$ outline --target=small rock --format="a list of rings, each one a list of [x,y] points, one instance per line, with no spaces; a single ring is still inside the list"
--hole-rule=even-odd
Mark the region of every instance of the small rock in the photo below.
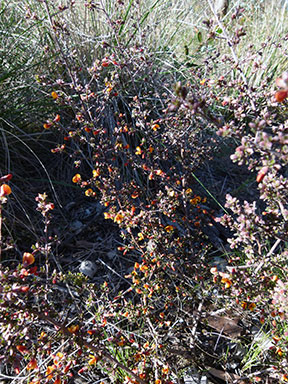
[[[79,268],[79,271],[90,278],[94,278],[93,277],[95,274],[97,269],[96,264],[91,261],[90,261],[87,260],[82,262]]]

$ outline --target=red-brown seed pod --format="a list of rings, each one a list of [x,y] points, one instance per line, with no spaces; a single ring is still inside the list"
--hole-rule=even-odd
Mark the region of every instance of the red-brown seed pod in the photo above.
[[[1,177],[0,180],[0,184],[8,181],[12,179],[12,173],[11,175],[10,173],[6,175]]]
[[[281,91],[277,91],[275,94],[275,98],[277,102],[281,102],[285,100],[286,99],[288,95],[288,91],[284,90],[279,90]]]

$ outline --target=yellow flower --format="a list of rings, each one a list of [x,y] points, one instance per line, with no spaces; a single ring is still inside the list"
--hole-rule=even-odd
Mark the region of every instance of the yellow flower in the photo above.
[[[72,177],[72,182],[75,183],[77,183],[81,181],[81,175],[79,174],[75,174],[73,178]]]
[[[118,225],[119,224],[123,221],[124,217],[122,213],[120,211],[114,218],[114,223],[115,221]]]
[[[141,155],[142,153],[142,151],[140,147],[138,145],[136,148],[135,154],[137,155]]]
[[[221,281],[221,283],[225,283],[225,287],[226,289],[230,288],[232,284],[231,280],[230,280],[227,278],[222,278]]]
[[[58,99],[59,96],[58,95],[54,90],[51,94],[51,95],[54,100]]]
[[[104,212],[104,218],[107,219],[112,219],[111,214],[107,212]]]
[[[100,169],[94,169],[92,172],[93,178],[98,177],[100,174]]]
[[[79,329],[79,325],[71,325],[71,326],[67,328],[70,333],[75,334],[77,333]]]
[[[168,232],[168,233],[174,230],[174,227],[171,225],[169,225],[165,227],[166,232]]]
[[[144,235],[140,232],[139,234],[138,232],[138,237],[139,241],[145,240],[144,239]]]
[[[93,190],[90,188],[85,191],[85,195],[89,197],[89,196],[93,196],[94,194]]]
[[[97,362],[98,358],[94,355],[91,355],[90,353],[89,358],[90,358],[88,362],[89,365],[95,365]]]

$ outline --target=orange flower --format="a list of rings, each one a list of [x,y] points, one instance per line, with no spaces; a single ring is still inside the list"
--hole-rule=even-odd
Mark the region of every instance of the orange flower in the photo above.
[[[17,345],[16,348],[20,353],[24,355],[25,354],[29,353],[29,350],[23,345]]]
[[[120,212],[115,216],[114,221],[115,222],[118,224],[119,224],[123,221],[124,217],[122,213]]]
[[[61,379],[58,375],[57,377],[53,384],[61,384]]]
[[[249,310],[252,311],[255,309],[256,305],[255,303],[250,303],[248,307]]]
[[[64,356],[63,353],[59,352],[58,352],[54,358],[53,362],[56,367],[60,362],[60,361],[63,357]]]
[[[169,373],[169,369],[168,365],[164,366],[162,369],[162,373],[166,375]]]
[[[79,174],[75,174],[73,178],[72,177],[72,182],[75,183],[77,183],[81,181],[81,175]]]
[[[56,368],[55,365],[51,365],[53,366],[48,366],[46,372],[47,379],[50,380],[53,378],[53,372]]]
[[[61,118],[59,114],[57,114],[54,119],[54,122],[59,122]]]
[[[54,90],[51,94],[51,95],[54,100],[58,99],[59,96],[58,95]]]
[[[159,124],[153,124],[152,127],[153,130],[156,131],[160,128]]]
[[[192,199],[190,199],[190,203],[193,205],[197,205],[201,200],[201,197],[200,196],[196,196]]]
[[[134,199],[138,198],[139,194],[137,191],[134,191],[132,195],[130,196]]]
[[[51,91],[51,96],[52,96],[54,100],[58,99],[59,96],[58,95],[54,90],[52,93]]]
[[[38,368],[37,360],[34,358],[27,364],[26,369],[29,370],[33,370]]]
[[[89,358],[90,358],[88,362],[89,365],[95,365],[97,363],[98,359],[95,355],[91,355],[90,353]]]
[[[35,256],[34,258],[33,254],[26,252],[24,252],[23,257],[23,264],[26,266],[33,264],[35,261]]]
[[[75,334],[79,331],[79,325],[71,325],[71,326],[67,328],[70,333]]]
[[[231,280],[230,280],[227,278],[223,278],[220,280],[222,281],[220,282],[225,284],[225,288],[227,289],[231,287],[232,283]]]
[[[140,269],[141,272],[143,272],[147,270],[148,270],[148,266],[145,264],[141,264]]]
[[[101,174],[99,167],[98,169],[94,169],[92,172],[93,178],[100,176],[100,172]]]
[[[110,213],[108,212],[104,212],[104,217],[107,221],[107,219],[112,219],[112,217]]]
[[[120,346],[124,346],[125,344],[125,340],[123,336],[121,336],[121,340],[117,342],[117,345]]]
[[[166,232],[168,232],[168,233],[174,230],[174,227],[171,225],[169,225],[165,227]]]
[[[242,301],[241,306],[244,310],[247,309],[247,302],[243,302]]]
[[[9,185],[5,184],[2,184],[0,188],[0,197],[9,195],[13,192],[12,191]]]
[[[94,193],[92,189],[90,188],[85,191],[85,195],[89,197],[90,196],[94,196]]]

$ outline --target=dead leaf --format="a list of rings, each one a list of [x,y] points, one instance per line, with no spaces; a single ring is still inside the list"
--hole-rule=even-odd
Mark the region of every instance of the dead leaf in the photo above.
[[[226,317],[215,315],[208,315],[205,319],[210,327],[218,331],[223,333],[227,336],[231,338],[236,338],[240,336],[243,331],[243,328],[238,325],[237,324],[238,319],[233,319]]]
[[[208,373],[215,377],[224,381],[228,383],[232,383],[236,381],[237,381],[238,384],[244,384],[244,381],[239,379],[241,377],[235,374],[220,370],[213,368],[209,368],[208,371]]]

